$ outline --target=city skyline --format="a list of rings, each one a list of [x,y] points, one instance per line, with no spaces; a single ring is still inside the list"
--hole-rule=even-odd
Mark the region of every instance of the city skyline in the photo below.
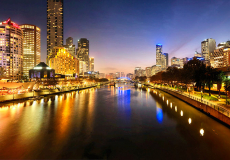
[[[86,37],[91,42],[90,49],[90,56],[95,57],[95,69],[103,73],[108,73],[120,71],[127,73],[133,73],[133,68],[140,66],[144,68],[155,64],[155,45],[160,42],[169,55],[169,59],[175,56],[179,58],[192,57],[195,51],[201,52],[201,48],[200,44],[204,39],[211,38],[215,39],[217,43],[224,42],[229,39],[230,31],[227,30],[229,23],[224,15],[228,15],[229,12],[227,7],[230,2],[224,0],[220,1],[204,1],[197,3],[193,2],[173,1],[162,2],[158,1],[146,1],[143,3],[140,1],[132,1],[132,6],[128,2],[122,2],[102,1],[98,2],[92,1],[64,1],[64,38],[73,37],[76,46],[77,39]],[[45,62],[46,56],[46,1],[34,0],[32,5],[29,0],[21,1],[10,0],[2,3],[2,8],[10,8],[12,10],[0,11],[0,22],[10,17],[19,25],[26,23],[35,25],[41,28],[41,61]],[[11,7],[12,3],[17,4]],[[140,62],[140,54],[142,59]],[[144,14],[140,14],[144,11]],[[162,24],[161,26],[156,24]]]

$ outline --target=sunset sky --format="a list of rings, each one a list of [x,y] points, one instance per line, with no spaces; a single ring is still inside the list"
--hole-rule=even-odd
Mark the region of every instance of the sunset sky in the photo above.
[[[90,56],[95,58],[95,70],[104,73],[110,73],[119,72],[132,73],[137,66],[144,68],[155,64],[156,44],[160,42],[163,46],[163,52],[168,53],[170,62],[171,57],[192,57],[195,51],[201,52],[200,43],[207,38],[212,38],[216,40],[217,44],[226,41],[230,39],[230,32],[229,28],[230,24],[230,0],[177,0],[124,0],[64,0],[64,40],[70,36],[74,38],[74,42],[77,47],[77,40],[81,38],[87,38],[90,43]],[[1,0],[0,21],[6,20],[10,17],[15,22],[20,25],[26,23],[36,25],[41,28],[41,61],[45,61],[46,57],[46,0]]]

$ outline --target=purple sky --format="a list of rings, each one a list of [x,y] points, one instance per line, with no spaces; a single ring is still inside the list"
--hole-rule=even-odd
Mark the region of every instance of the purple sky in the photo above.
[[[156,64],[155,55],[155,45],[159,43],[163,44],[163,52],[169,53],[169,60],[174,56],[182,58],[185,57],[192,57],[196,50],[200,53],[200,45],[201,41],[207,38],[212,38],[216,40],[217,44],[226,41],[230,39],[230,32],[229,28],[230,24],[229,17],[230,19],[230,0],[171,0],[105,0],[64,0],[64,40],[70,36],[74,38],[74,42],[77,46],[77,40],[81,38],[87,38],[90,42],[90,56],[95,57],[95,70],[105,73],[118,72],[132,73],[135,67],[139,66],[143,68]],[[42,33],[41,40],[42,53],[41,61],[45,61],[46,55],[46,0],[1,0],[0,21],[5,21],[9,16],[15,22],[19,24],[27,23],[36,25],[41,28]]]

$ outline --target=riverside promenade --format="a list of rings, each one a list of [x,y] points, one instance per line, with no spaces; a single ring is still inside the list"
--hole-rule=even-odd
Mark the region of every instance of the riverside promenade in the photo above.
[[[35,92],[35,91],[22,94],[15,94],[0,96],[0,103],[8,102],[12,101],[23,100],[35,97],[41,96],[45,96],[58,94],[74,91],[82,90],[96,87],[101,85],[108,84],[106,83],[102,83],[98,84],[93,84],[89,86],[77,88],[75,89],[67,89],[59,91],[57,89],[53,90],[48,90],[40,92]]]
[[[163,86],[157,85],[154,85],[146,87],[153,89],[155,88],[174,96],[183,101],[187,103],[213,117],[230,126],[230,112],[229,108],[227,108],[218,104],[218,103],[211,101],[202,99],[201,97],[195,96],[189,93],[178,91],[178,90]]]

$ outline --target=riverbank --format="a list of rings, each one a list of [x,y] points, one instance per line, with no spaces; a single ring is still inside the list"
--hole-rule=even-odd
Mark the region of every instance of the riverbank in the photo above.
[[[86,87],[75,89],[61,91],[55,90],[50,91],[38,92],[31,92],[23,94],[16,94],[10,95],[0,96],[0,103],[11,102],[11,101],[26,100],[30,98],[36,97],[39,96],[47,96],[51,95],[60,94],[68,92],[76,91],[92,88],[97,87],[97,85],[91,85],[93,86]]]
[[[207,101],[205,101],[196,97],[185,94],[183,92],[179,92],[175,90],[165,87],[155,85],[153,86],[147,86],[147,88],[151,88],[151,89],[155,88],[167,93],[187,103],[191,105],[197,109],[200,110],[210,116],[220,121],[229,126],[230,126],[230,114],[229,110],[221,106],[213,104]]]

